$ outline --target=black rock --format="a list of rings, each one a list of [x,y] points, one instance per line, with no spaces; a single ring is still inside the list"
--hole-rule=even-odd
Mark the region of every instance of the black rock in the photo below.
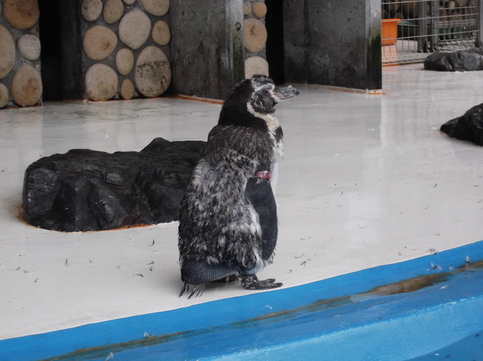
[[[441,52],[433,53],[426,58],[424,62],[424,67],[426,70],[447,71],[468,71],[483,70],[483,49],[479,48],[472,48],[472,49],[456,51],[451,53]]]
[[[442,125],[440,129],[443,132],[456,139],[465,140],[472,142],[480,146],[483,146],[483,103],[470,108],[463,116],[451,120]]]
[[[161,138],[156,138],[140,152],[121,152],[109,153],[91,150],[77,149],[71,150],[64,154],[57,154],[39,159],[28,167],[25,173],[23,195],[23,217],[28,223],[41,228],[66,232],[106,230],[133,225],[146,225],[172,221],[177,219],[178,208],[191,172],[206,142],[200,141],[183,141],[171,142]]]

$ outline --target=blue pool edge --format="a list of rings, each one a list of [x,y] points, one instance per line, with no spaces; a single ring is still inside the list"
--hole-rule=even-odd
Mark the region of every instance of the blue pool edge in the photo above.
[[[403,262],[376,267],[299,286],[209,302],[175,310],[124,318],[35,335],[13,338],[0,341],[0,360],[104,360],[112,353],[119,360],[135,359],[132,352],[143,349],[143,360],[156,359],[156,354],[163,354],[168,359],[256,359],[262,356],[267,360],[278,360],[282,354],[290,359],[296,359],[341,360],[371,359],[376,360],[408,360],[429,355],[432,349],[442,348],[483,331],[483,278],[472,280],[478,273],[468,273],[463,281],[457,280],[465,266],[483,261],[483,241]],[[394,284],[424,276],[436,284],[424,285],[416,291],[380,295],[370,291],[384,285]],[[281,336],[272,339],[270,335],[278,332]],[[370,354],[376,348],[379,355]]]

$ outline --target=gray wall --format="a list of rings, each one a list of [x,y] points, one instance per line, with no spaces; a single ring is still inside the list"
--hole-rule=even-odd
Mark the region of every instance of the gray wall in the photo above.
[[[174,92],[179,94],[218,99],[224,99],[235,84],[244,79],[244,61],[243,24],[243,0],[220,0],[200,1],[172,0],[170,14],[172,29],[172,41],[171,50],[173,69],[173,82]]]
[[[283,0],[283,17],[285,82],[318,84],[370,90],[381,89],[380,0]],[[224,99],[234,86],[245,77],[245,56],[250,54],[245,50],[243,0],[171,0],[169,12],[166,16],[171,28],[171,43],[164,48],[172,66],[171,92],[176,94],[191,95],[205,98]],[[86,67],[81,46],[82,30],[78,22],[65,24],[64,49],[68,49],[69,55],[64,58],[64,68],[69,70],[64,77],[64,91],[67,98],[84,98],[84,76]],[[79,0],[62,0],[60,9],[66,13],[73,9],[77,12]],[[80,17],[78,13],[71,13],[71,18]],[[124,46],[119,42],[118,47]]]
[[[285,61],[285,81],[290,82],[328,85],[359,89],[377,90],[382,88],[380,21],[381,0],[285,0],[284,5],[284,39]]]
[[[305,83],[374,90],[382,88],[381,73],[380,17],[381,0],[283,0],[283,24],[284,42],[285,82]],[[191,95],[207,98],[224,99],[233,87],[245,77],[245,56],[251,54],[245,50],[243,0],[171,0],[169,12],[164,18],[171,24],[171,42],[163,48],[169,58],[172,69],[171,91],[176,94]],[[63,35],[64,47],[67,51],[63,65],[64,69],[69,69],[64,75],[64,97],[69,98],[84,98],[86,63],[81,44],[83,29],[78,21],[65,23]],[[70,14],[69,19],[78,19],[79,0],[62,0],[61,11]],[[158,19],[148,14],[153,23]],[[117,30],[117,22],[110,27]],[[133,8],[125,6],[125,12]],[[98,24],[100,20],[87,25]],[[118,48],[124,46],[119,41]]]

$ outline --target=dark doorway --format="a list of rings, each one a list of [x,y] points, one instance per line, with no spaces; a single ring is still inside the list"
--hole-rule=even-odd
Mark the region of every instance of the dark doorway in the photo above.
[[[266,0],[267,12],[265,20],[268,35],[266,47],[266,54],[269,65],[269,74],[273,79],[276,84],[281,84],[285,83],[284,60],[284,42],[283,19],[283,0]]]
[[[43,101],[50,101],[63,100],[62,83],[61,48],[61,37],[59,4],[57,0],[39,0],[40,19],[39,20],[39,31],[41,46],[41,73],[43,88]]]

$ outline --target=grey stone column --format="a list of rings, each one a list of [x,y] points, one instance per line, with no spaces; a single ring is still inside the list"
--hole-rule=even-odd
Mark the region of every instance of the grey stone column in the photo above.
[[[243,15],[243,0],[216,0],[204,1],[182,0],[172,0],[171,10],[172,36],[171,52],[173,60],[173,81],[174,93],[216,99],[224,99],[235,84],[244,79],[244,64]]]
[[[381,0],[293,0],[284,2],[284,21],[285,77],[287,82],[316,84],[370,90],[382,89],[381,40],[380,36],[381,20],[380,16],[381,6]]]

